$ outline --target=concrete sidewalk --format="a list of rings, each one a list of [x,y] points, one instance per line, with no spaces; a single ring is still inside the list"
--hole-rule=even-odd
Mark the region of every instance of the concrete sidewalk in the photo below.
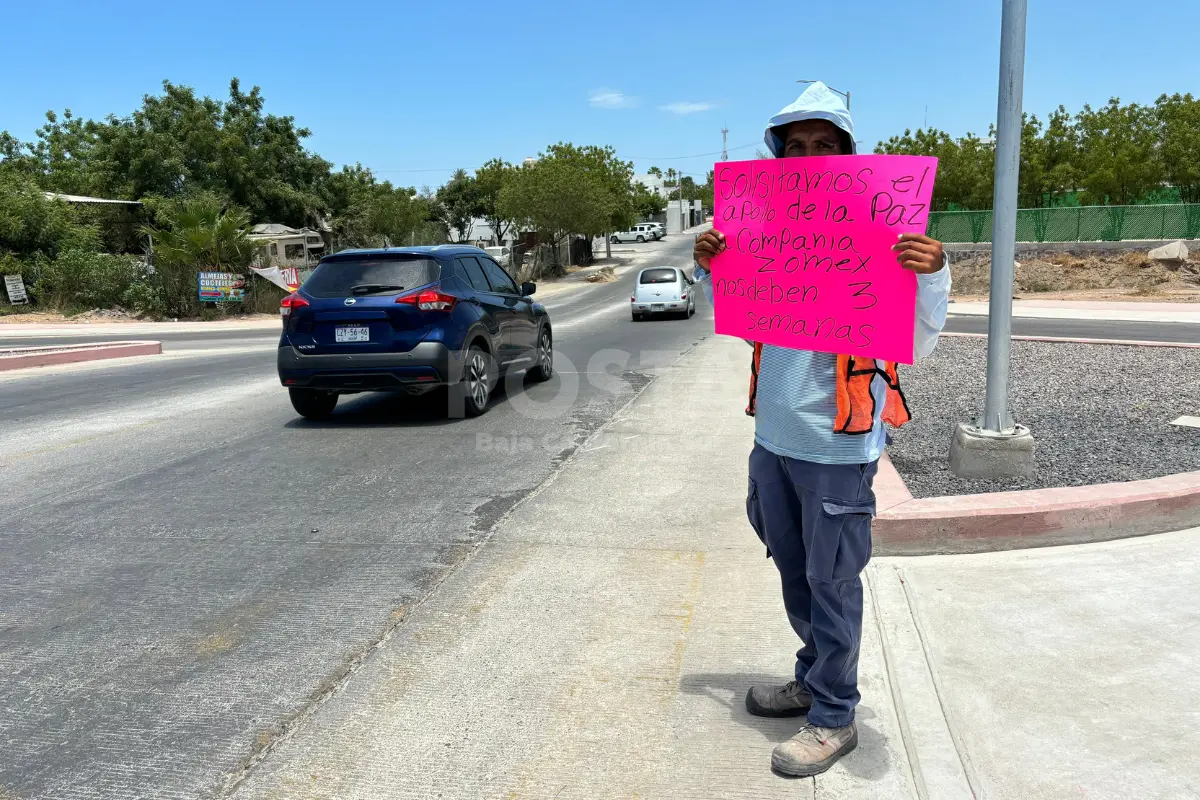
[[[1186,323],[1200,324],[1200,303],[1186,303],[1115,301],[1031,300],[1014,300],[1013,305],[1013,316],[1020,317],[1051,319],[1105,320],[1118,321]],[[948,307],[949,315],[987,316],[990,310],[987,301],[952,301]]]
[[[789,780],[770,773],[770,749],[796,731],[798,721],[755,719],[744,710],[743,697],[751,683],[787,680],[798,644],[784,617],[776,572],[744,518],[746,459],[752,443],[752,420],[742,415],[749,351],[742,341],[710,336],[670,368],[569,460],[557,475],[499,522],[486,542],[418,607],[395,609],[398,625],[358,670],[230,784],[238,798],[665,798],[930,798],[1192,797],[1197,795],[1196,681],[1187,672],[1200,652],[1194,632],[1200,625],[1195,532],[1084,547],[970,556],[877,560],[868,568],[860,680],[860,747],[817,779]]]

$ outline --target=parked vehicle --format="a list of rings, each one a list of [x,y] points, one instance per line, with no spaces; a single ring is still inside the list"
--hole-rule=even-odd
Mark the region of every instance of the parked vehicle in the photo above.
[[[661,314],[672,314],[681,316],[686,319],[695,313],[695,295],[692,281],[682,270],[672,267],[655,267],[641,270],[636,279],[634,292],[631,298],[631,311],[633,321],[639,321],[648,315]]]
[[[650,221],[652,222],[643,223],[652,226],[657,229],[659,235],[658,238],[664,238],[666,234],[666,229],[663,223]]]
[[[508,268],[512,268],[512,249],[508,246],[490,246],[483,248],[485,252],[503,267]]]
[[[278,351],[278,373],[296,411],[308,419],[324,419],[332,413],[340,395],[379,390],[420,394],[442,386],[450,392],[452,414],[482,415],[500,377],[508,371],[525,369],[532,380],[547,381],[553,374],[553,333],[546,309],[531,299],[537,287],[528,281],[519,287],[496,261],[476,247],[446,245],[345,251],[323,258],[309,279],[281,302],[283,329]]]
[[[635,226],[633,230],[644,233],[650,238],[654,240],[660,239],[662,234],[657,227],[649,223],[642,223]]]
[[[610,235],[610,241],[613,243],[618,243],[634,241],[642,243],[652,238],[651,234],[644,231],[632,230],[619,232]]]

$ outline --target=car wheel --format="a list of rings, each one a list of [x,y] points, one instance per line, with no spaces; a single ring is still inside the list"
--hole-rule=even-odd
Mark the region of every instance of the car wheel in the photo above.
[[[636,241],[639,243],[644,243],[645,241],[645,237],[641,235],[637,236]]]
[[[490,355],[473,344],[469,349],[464,365],[462,379],[453,389],[454,411],[460,406],[467,417],[479,416],[486,411],[497,376],[495,364]]]
[[[537,356],[537,364],[529,370],[529,375],[533,381],[541,382],[550,380],[553,374],[553,346],[551,334],[549,328],[543,328],[539,336]]]
[[[323,420],[328,418],[332,413],[338,401],[338,394],[331,392],[299,388],[289,388],[289,396],[293,407],[302,417],[312,420]]]
[[[610,237],[610,242],[614,244],[618,244],[621,242],[620,241],[619,237],[614,235],[615,236]]]
[[[637,312],[632,312],[632,322],[639,322],[643,320],[643,315]]]

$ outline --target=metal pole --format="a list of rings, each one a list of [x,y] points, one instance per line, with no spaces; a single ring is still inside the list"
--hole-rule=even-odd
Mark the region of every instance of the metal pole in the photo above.
[[[984,415],[979,428],[996,433],[1006,433],[1013,430],[1013,422],[1008,407],[1008,385],[1010,374],[1012,295],[1013,288],[1022,112],[1023,73],[1025,49],[1027,0],[1002,0],[1002,34],[1001,38],[995,167],[986,396]]]

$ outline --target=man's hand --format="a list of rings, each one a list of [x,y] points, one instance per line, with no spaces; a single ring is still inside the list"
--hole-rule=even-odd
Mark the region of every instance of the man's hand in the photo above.
[[[693,255],[695,261],[706,270],[710,269],[711,258],[725,251],[726,243],[724,234],[713,229],[696,236]]]
[[[931,274],[940,271],[944,265],[944,257],[942,243],[927,236],[919,234],[906,233],[901,235],[898,242],[892,247],[893,252],[897,253],[897,261],[903,267],[919,274]]]

